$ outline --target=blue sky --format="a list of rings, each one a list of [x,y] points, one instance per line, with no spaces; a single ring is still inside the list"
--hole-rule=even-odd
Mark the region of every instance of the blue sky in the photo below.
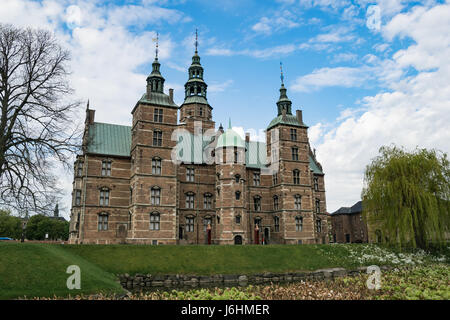
[[[341,206],[350,206],[360,199],[364,169],[382,145],[397,144],[409,149],[417,147],[436,148],[446,152],[450,150],[450,27],[450,5],[448,1],[368,0],[294,0],[261,1],[253,0],[165,0],[106,1],[68,0],[1,0],[0,21],[19,25],[52,29],[72,54],[71,81],[78,98],[91,101],[91,107],[96,110],[96,121],[130,125],[132,109],[145,90],[145,79],[150,71],[154,55],[154,36],[159,31],[161,71],[166,80],[166,89],[175,88],[175,101],[180,104],[183,98],[183,87],[194,50],[195,28],[199,30],[199,52],[208,85],[208,99],[213,108],[214,121],[225,124],[231,116],[233,127],[239,132],[264,129],[275,115],[280,83],[279,63],[283,61],[285,82],[294,109],[301,108],[309,131],[309,137],[326,174],[328,212],[333,212]],[[69,212],[72,175],[64,172],[60,183],[66,192],[62,207],[67,217]],[[80,122],[84,118],[80,110]],[[261,134],[253,139],[265,137]]]

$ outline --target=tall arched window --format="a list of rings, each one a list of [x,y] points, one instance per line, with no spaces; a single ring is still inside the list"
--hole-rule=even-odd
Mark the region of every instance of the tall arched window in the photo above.
[[[296,170],[293,170],[293,183],[297,185],[300,184],[300,171],[298,169],[294,169]]]
[[[100,206],[109,206],[110,190],[107,188],[105,187],[100,189],[100,200],[99,202]]]
[[[194,207],[194,196],[195,196],[193,192],[190,192],[186,193],[186,208],[193,209]]]
[[[158,212],[154,212],[150,214],[150,230],[156,231],[160,230],[160,215]]]
[[[273,207],[275,211],[278,210],[279,206],[279,200],[278,196],[275,195],[273,198]]]
[[[295,216],[296,231],[301,232],[303,228],[303,218],[301,216],[297,216],[296,218]]]
[[[275,232],[279,232],[280,231],[279,228],[279,218],[280,217],[276,216],[274,218],[274,230]]]
[[[108,230],[108,213],[103,212],[98,214],[98,231],[104,231]]]
[[[254,210],[257,211],[261,211],[261,197],[259,196],[255,196],[254,199]]]
[[[162,163],[161,158],[157,157],[153,157],[155,158],[152,158],[152,174],[157,175],[161,175],[161,171]]]
[[[204,196],[204,209],[211,209],[212,207],[212,194],[210,193],[205,193]]]
[[[294,197],[295,203],[294,201],[295,209],[297,210],[301,210],[301,196],[297,194],[297,195],[294,196]]]
[[[160,205],[161,190],[160,187],[156,186],[155,186],[151,188],[151,204],[154,205]]]

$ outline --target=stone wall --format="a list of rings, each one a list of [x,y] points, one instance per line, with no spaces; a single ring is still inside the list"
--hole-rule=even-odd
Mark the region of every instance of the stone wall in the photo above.
[[[367,267],[361,267],[351,270],[347,270],[343,268],[337,268],[321,269],[309,272],[305,271],[301,272],[274,273],[268,272],[249,275],[213,275],[209,276],[187,275],[176,274],[168,275],[137,274],[133,276],[127,274],[119,275],[119,281],[123,288],[130,291],[149,290],[169,288],[183,288],[237,286],[245,286],[251,284],[288,283],[310,280],[319,281],[332,280],[338,277],[349,276],[354,276],[366,273]],[[392,268],[388,266],[382,266],[380,270],[388,270]]]

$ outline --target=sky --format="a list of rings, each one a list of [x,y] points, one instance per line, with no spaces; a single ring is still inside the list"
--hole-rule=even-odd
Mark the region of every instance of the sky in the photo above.
[[[161,71],[166,80],[165,89],[174,88],[175,103],[181,105],[184,95],[183,88],[194,51],[195,32],[198,28],[199,53],[205,72],[204,78],[208,85],[208,100],[213,108],[213,121],[226,125],[231,117],[233,129],[243,134],[249,130],[252,134],[251,139],[264,140],[264,129],[275,116],[280,84],[280,62],[283,63],[284,81],[294,109],[301,109],[311,143],[324,170],[328,213],[342,206],[350,206],[360,200],[365,168],[378,153],[380,146],[395,144],[410,150],[417,148],[433,148],[449,153],[450,144],[450,1],[364,0],[282,0],[267,1],[255,0],[119,0],[115,1],[81,0],[0,0],[0,22],[52,30],[72,55],[70,80],[76,97],[84,101],[90,100],[90,107],[96,110],[96,121],[126,125],[131,125],[131,110],[145,91],[145,79],[150,72],[155,53],[155,34],[159,33]],[[60,205],[62,215],[69,218],[73,173],[65,172],[60,175],[60,184],[66,193]],[[84,121],[84,108],[80,108],[79,122]]]

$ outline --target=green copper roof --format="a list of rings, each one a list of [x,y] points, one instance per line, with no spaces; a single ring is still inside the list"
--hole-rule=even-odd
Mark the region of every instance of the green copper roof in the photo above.
[[[140,100],[139,99],[138,103],[144,103],[158,105],[172,107],[178,108],[178,106],[172,101],[171,101],[169,96],[163,93],[155,92],[151,92],[151,94],[150,99],[148,99],[146,94],[144,94]]]
[[[183,104],[193,103],[204,104],[208,105],[208,103],[205,97],[197,95],[193,95],[191,96],[187,96],[184,101]]]
[[[243,139],[241,137],[237,132],[230,128],[227,130],[218,137],[218,141],[216,147],[216,148],[231,147],[236,147],[245,148],[245,144]]]
[[[130,156],[131,136],[131,127],[119,125],[100,123],[95,122],[95,123],[89,126],[89,139],[87,153],[96,154],[118,156]]]
[[[323,174],[322,170],[319,167],[311,155],[309,155],[310,169],[316,174]]]
[[[277,125],[281,124],[293,126],[302,127],[307,127],[304,123],[300,123],[295,115],[286,114],[283,120],[283,115],[280,115],[275,118],[272,120],[267,128],[268,129],[269,129]]]
[[[129,157],[131,148],[131,127],[126,126],[102,123],[96,122],[89,127],[89,140],[87,153],[92,154],[115,156],[124,156]],[[207,136],[201,137],[195,136],[187,131],[178,136],[178,142],[176,148],[177,160],[187,163],[195,163],[200,164],[206,162],[205,153],[210,155],[214,148],[214,140]],[[267,163],[267,153],[266,143],[255,141],[246,142],[239,138],[246,150],[245,162],[247,167],[252,168],[264,168]],[[311,155],[309,155],[310,169],[316,174],[324,174]],[[220,147],[220,138],[226,134],[224,132],[218,139],[217,146]],[[234,135],[228,129],[230,135],[234,143]]]

